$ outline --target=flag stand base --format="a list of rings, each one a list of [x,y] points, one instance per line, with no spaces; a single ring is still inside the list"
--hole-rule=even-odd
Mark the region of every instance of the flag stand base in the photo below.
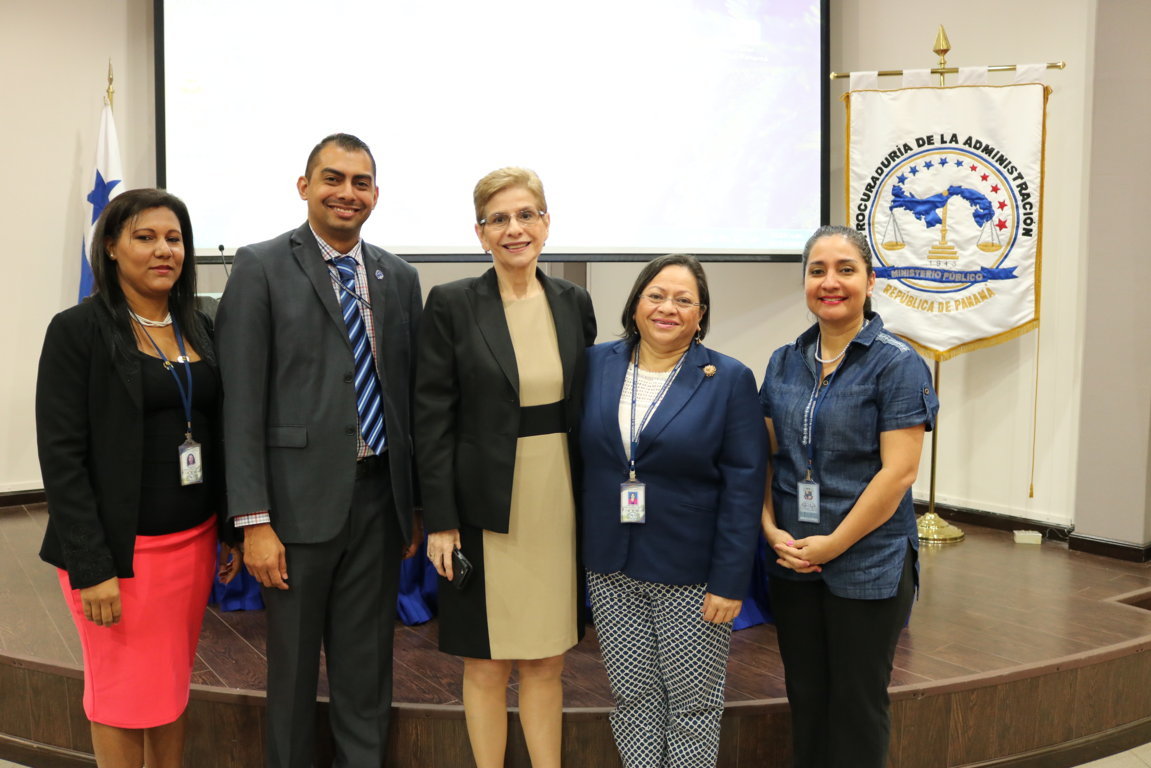
[[[917,521],[918,536],[920,541],[930,543],[958,543],[966,537],[963,531],[937,515],[932,511],[921,516]]]

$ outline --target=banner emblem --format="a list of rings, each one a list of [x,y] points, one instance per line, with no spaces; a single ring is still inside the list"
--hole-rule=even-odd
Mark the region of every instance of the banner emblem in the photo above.
[[[1029,183],[1020,177],[1017,188],[1006,173],[983,156],[966,149],[931,149],[912,154],[885,174],[869,212],[868,228],[877,262],[877,277],[895,279],[909,287],[943,293],[959,291],[986,280],[1014,279],[1014,267],[1004,267],[1019,237],[1034,238],[1036,217]],[[902,252],[911,240],[911,254],[926,254],[933,267],[900,265]],[[966,136],[962,143],[979,146],[980,140]],[[960,141],[958,136],[940,137],[940,143]]]

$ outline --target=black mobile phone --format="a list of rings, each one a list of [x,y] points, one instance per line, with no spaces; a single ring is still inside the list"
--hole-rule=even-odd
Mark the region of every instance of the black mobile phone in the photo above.
[[[459,590],[463,590],[468,583],[472,574],[473,568],[471,563],[459,548],[453,551],[452,559],[453,563],[453,577],[451,581],[452,586]]]

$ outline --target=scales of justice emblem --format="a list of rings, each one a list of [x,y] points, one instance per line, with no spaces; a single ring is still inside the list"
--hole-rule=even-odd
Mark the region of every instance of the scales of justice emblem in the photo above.
[[[1016,266],[1003,267],[1020,235],[1020,208],[1016,191],[1005,173],[985,156],[962,147],[934,148],[908,155],[890,166],[879,182],[868,215],[868,234],[877,263],[876,277],[898,281],[919,292],[950,293],[995,280],[1014,279]]]

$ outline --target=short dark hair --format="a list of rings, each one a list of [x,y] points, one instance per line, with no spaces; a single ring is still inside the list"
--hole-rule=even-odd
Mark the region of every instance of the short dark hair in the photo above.
[[[706,337],[710,319],[710,295],[706,275],[700,262],[695,256],[687,254],[669,254],[654,258],[646,264],[637,277],[626,302],[621,319],[624,339],[633,345],[639,342],[640,335],[635,319],[636,308],[644,289],[650,284],[663,269],[670,266],[683,266],[691,272],[697,282],[698,292],[698,300],[701,305],[701,316],[697,338],[701,340]]]
[[[866,273],[870,278],[874,273],[872,258],[872,252],[867,238],[865,234],[853,228],[836,225],[823,225],[816,230],[806,242],[802,257],[802,266],[805,280],[806,278],[806,270],[810,254],[817,241],[824,237],[841,236],[850,244],[854,246],[866,267]],[[872,315],[872,303],[869,295],[865,300],[863,310],[865,317]]]
[[[362,151],[367,154],[371,162],[373,181],[377,174],[376,162],[368,145],[361,139],[353,135],[345,133],[334,133],[321,140],[311,151],[307,159],[305,173],[305,178],[309,179],[317,163],[320,152],[329,144],[334,143],[342,149],[348,152]]]
[[[203,356],[211,358],[212,354],[211,343],[200,331],[200,325],[195,319],[197,285],[194,237],[189,212],[183,201],[165,190],[150,188],[127,190],[115,197],[107,204],[96,224],[92,240],[90,260],[93,277],[93,298],[102,302],[115,319],[122,341],[134,348],[135,344],[126,298],[120,285],[117,264],[110,256],[109,245],[118,240],[123,232],[142,212],[155,208],[164,208],[173,212],[179,221],[184,250],[181,272],[169,294],[169,310],[184,335],[190,339],[194,348]]]

